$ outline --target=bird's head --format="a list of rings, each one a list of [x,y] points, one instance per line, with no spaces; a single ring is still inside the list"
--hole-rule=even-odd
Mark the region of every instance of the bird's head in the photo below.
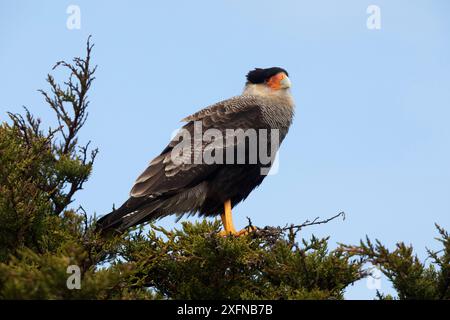
[[[251,71],[247,74],[247,78],[246,87],[244,92],[251,94],[261,94],[280,93],[287,90],[291,87],[291,83],[288,77],[288,72],[282,68],[276,67],[272,67],[270,68],[257,68]]]

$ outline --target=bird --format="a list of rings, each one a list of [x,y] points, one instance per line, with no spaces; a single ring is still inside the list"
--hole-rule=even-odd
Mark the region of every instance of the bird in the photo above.
[[[186,123],[161,153],[155,157],[138,177],[131,189],[129,198],[118,208],[100,218],[97,222],[97,228],[101,233],[122,232],[131,227],[171,215],[176,215],[177,221],[185,215],[197,215],[201,217],[220,217],[223,225],[222,235],[233,235],[238,236],[252,232],[247,228],[236,232],[232,217],[232,208],[247,198],[252,191],[261,184],[267,175],[264,171],[272,166],[279,146],[286,136],[293,121],[295,105],[291,90],[291,83],[288,72],[279,66],[268,68],[255,68],[247,73],[243,92],[239,95],[216,103],[182,119]],[[257,138],[252,141],[257,148],[251,151],[251,139],[246,136],[242,139],[224,139],[220,142],[219,136],[227,138],[234,132],[253,133]],[[273,151],[269,156],[269,160],[251,159],[254,153],[258,154],[262,149],[269,150]],[[203,151],[209,151],[212,158],[224,161],[195,161]],[[195,137],[187,140],[181,149],[180,142],[186,135]],[[207,131],[213,132],[214,138],[204,139]],[[200,126],[205,135],[196,135]]]

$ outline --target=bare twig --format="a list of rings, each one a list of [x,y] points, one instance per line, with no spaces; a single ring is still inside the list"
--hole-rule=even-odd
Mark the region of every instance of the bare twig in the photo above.
[[[81,211],[82,215],[83,213],[84,230],[83,234],[85,238],[89,228],[89,219],[86,211],[80,204],[77,211]]]
[[[303,228],[309,226],[323,224],[327,223],[339,217],[342,217],[342,220],[345,220],[345,212],[342,211],[335,215],[327,219],[322,220],[318,220],[320,219],[320,217],[316,217],[313,221],[306,220],[306,221],[299,225],[292,225],[288,227],[281,229],[285,231],[290,230],[295,230],[299,231]]]
[[[287,236],[289,241],[293,247],[297,246],[295,239],[299,231],[306,227],[327,223],[341,216],[345,220],[345,212],[339,212],[339,213],[329,218],[321,220],[317,217],[311,221],[307,220],[301,224],[297,225],[291,224],[290,226],[280,227],[275,227],[267,226],[263,228],[256,228],[252,225],[252,221],[247,217],[249,223],[246,229],[253,230],[252,234],[258,237],[262,237],[266,238],[267,242],[270,243],[273,241],[277,241],[282,234],[286,234],[288,232]]]

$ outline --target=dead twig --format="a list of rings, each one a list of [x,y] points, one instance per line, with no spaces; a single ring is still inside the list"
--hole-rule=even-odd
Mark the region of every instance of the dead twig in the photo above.
[[[264,237],[270,243],[279,240],[280,236],[287,233],[288,240],[293,247],[297,246],[295,239],[299,231],[306,227],[312,226],[314,225],[325,224],[340,217],[345,221],[345,212],[342,211],[332,217],[325,219],[319,221],[320,217],[317,217],[311,221],[312,220],[307,220],[302,223],[297,225],[291,224],[290,226],[286,225],[285,227],[275,227],[267,226],[263,228],[255,228],[252,224],[251,220],[247,217],[249,224],[245,227],[249,230],[254,230],[251,234],[257,237]]]

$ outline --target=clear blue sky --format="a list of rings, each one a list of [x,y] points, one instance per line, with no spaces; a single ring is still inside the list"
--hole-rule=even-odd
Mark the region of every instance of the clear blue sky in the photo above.
[[[348,219],[304,230],[303,235],[331,236],[331,243],[355,243],[366,234],[392,246],[400,240],[413,244],[421,257],[425,257],[425,247],[436,248],[434,221],[450,229],[450,34],[450,1],[384,1],[380,0],[328,1],[153,1],[74,1],[0,1],[0,120],[6,119],[6,111],[20,111],[23,104],[49,124],[55,120],[36,90],[45,87],[44,77],[56,61],[83,54],[85,40],[90,33],[95,43],[94,60],[99,66],[96,81],[92,87],[90,117],[80,140],[91,140],[100,150],[92,178],[76,198],[90,213],[103,214],[126,199],[132,183],[151,158],[160,152],[183,117],[203,107],[241,92],[246,72],[255,67],[282,66],[290,72],[297,107],[295,121],[281,151],[279,174],[266,178],[262,186],[233,211],[238,228],[244,226],[248,215],[259,226],[298,223],[315,216],[328,217],[344,209]],[[80,5],[81,13],[81,30],[70,30],[66,27],[67,7],[72,4]],[[367,8],[372,3],[381,8],[381,30],[370,30],[366,28]],[[372,298],[376,294],[362,281],[347,291],[347,298]],[[160,222],[170,228],[175,225],[174,218],[168,217]],[[393,292],[383,279],[381,291]]]

